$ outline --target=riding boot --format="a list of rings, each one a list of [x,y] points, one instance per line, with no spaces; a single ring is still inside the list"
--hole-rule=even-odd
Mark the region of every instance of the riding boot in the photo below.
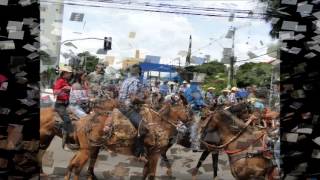
[[[135,156],[138,157],[144,156],[144,136],[141,135],[137,137],[135,141],[134,147],[134,151],[133,151]]]
[[[68,143],[68,139],[69,133],[68,134],[65,130],[62,135],[62,148],[64,149],[66,144]]]

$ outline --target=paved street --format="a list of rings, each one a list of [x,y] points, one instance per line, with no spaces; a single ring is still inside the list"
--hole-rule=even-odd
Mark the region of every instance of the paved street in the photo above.
[[[95,172],[99,179],[122,180],[131,180],[140,179],[142,171],[143,164],[128,156],[118,155],[112,152],[102,151],[99,155],[96,165]],[[61,147],[61,139],[56,137],[55,137],[43,159],[44,172],[49,174],[49,179],[56,180],[62,179],[69,161],[74,153],[72,152],[64,151]],[[173,179],[180,180],[186,180],[191,179],[191,169],[196,166],[197,161],[202,153],[194,153],[180,146],[176,145],[169,150],[168,154],[168,158],[173,161]],[[218,179],[222,180],[233,180],[231,173],[230,175],[229,165],[227,160],[227,156],[224,154],[219,156],[219,164]],[[200,169],[200,173],[197,177],[198,180],[207,180],[212,179],[213,175],[211,160],[211,155],[204,162],[202,167]],[[157,179],[169,179],[166,175],[166,168],[162,166],[162,162],[158,162]],[[81,179],[85,179],[85,174],[86,166],[82,173]]]

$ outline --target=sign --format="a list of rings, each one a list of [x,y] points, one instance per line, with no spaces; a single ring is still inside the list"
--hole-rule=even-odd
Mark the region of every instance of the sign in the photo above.
[[[194,64],[199,64],[199,65],[204,63],[205,59],[205,58],[198,57],[194,56],[192,56],[191,59],[191,63]]]
[[[84,17],[84,13],[74,13],[74,12],[71,14],[70,21],[75,21],[82,22]]]
[[[159,64],[160,62],[160,56],[158,56],[146,55],[145,58],[144,62],[152,63]]]

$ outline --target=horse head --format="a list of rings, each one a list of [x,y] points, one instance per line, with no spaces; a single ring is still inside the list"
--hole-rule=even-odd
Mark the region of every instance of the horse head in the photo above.
[[[167,96],[164,102],[164,106],[159,110],[159,115],[160,113],[161,117],[170,118],[168,119],[175,121],[178,125],[179,121],[180,121],[184,123],[191,121],[192,117],[189,110],[188,109],[184,104],[182,100],[178,97],[180,96],[173,95],[169,95],[171,96]]]
[[[233,114],[240,119],[244,120],[249,118],[253,111],[251,104],[247,102],[240,102],[240,103],[233,105],[229,107],[225,108],[225,110],[227,110]]]
[[[119,105],[118,101],[116,99],[112,98],[112,94],[106,91],[101,91],[97,97],[90,99],[90,103],[89,103],[91,107],[94,111],[105,111],[103,112],[111,111]]]

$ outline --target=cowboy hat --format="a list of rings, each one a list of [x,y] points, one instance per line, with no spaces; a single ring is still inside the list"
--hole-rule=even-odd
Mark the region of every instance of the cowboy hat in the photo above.
[[[233,87],[232,86],[231,91],[238,91],[238,88],[237,87]]]
[[[208,90],[214,90],[217,89],[213,87],[209,87]]]
[[[183,84],[187,84],[188,82],[184,80],[183,83]]]
[[[230,90],[226,89],[224,89],[220,92],[230,92]]]
[[[59,66],[59,71],[66,72],[73,72],[71,67],[69,66],[61,66],[60,68]]]

